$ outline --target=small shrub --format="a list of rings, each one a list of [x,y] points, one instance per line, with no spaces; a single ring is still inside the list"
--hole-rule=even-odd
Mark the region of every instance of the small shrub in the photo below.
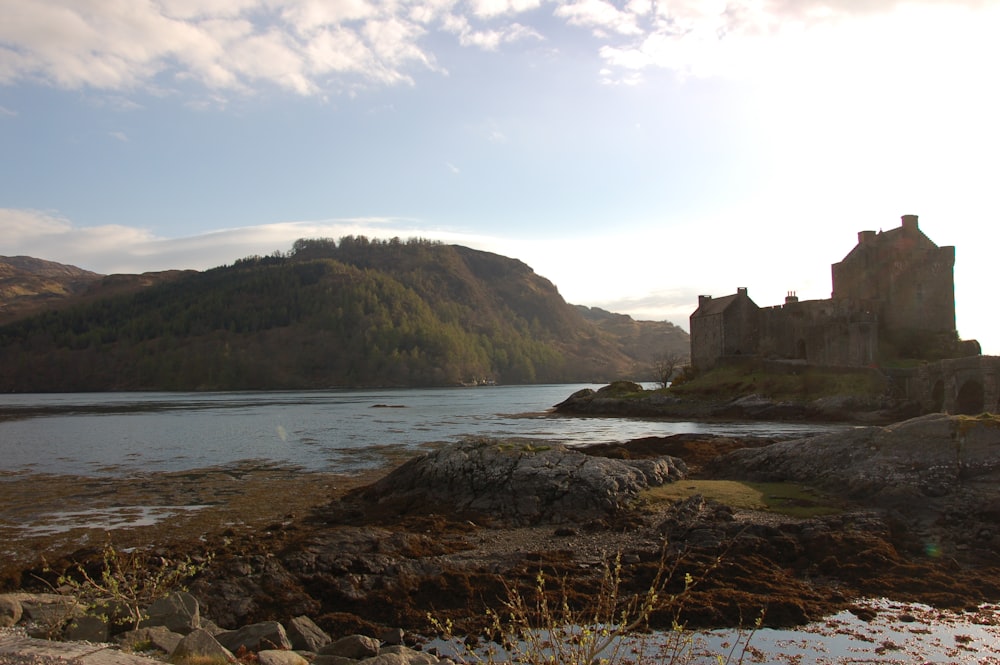
[[[571,607],[566,579],[561,579],[559,592],[550,592],[548,578],[539,571],[532,594],[528,597],[504,580],[505,597],[499,612],[488,607],[486,614],[491,642],[484,648],[475,649],[476,640],[462,640],[454,636],[451,621],[441,622],[428,615],[432,628],[453,646],[455,658],[465,665],[498,665],[502,663],[516,663],[524,665],[620,665],[652,663],[671,664],[709,662],[719,665],[732,662],[735,656],[740,663],[748,652],[751,634],[741,633],[727,654],[707,654],[700,651],[696,635],[678,621],[686,597],[700,581],[689,573],[684,574],[683,590],[675,594],[666,593],[667,585],[677,572],[677,562],[668,566],[664,558],[645,593],[627,595],[623,592],[621,554],[605,564],[600,586],[587,607],[576,609]],[[653,612],[671,611],[675,617],[671,631],[654,635],[648,632],[648,623]],[[703,572],[706,577],[714,566]]]
[[[119,550],[109,539],[102,549],[98,572],[93,572],[81,563],[73,564],[59,575],[53,587],[55,591],[74,599],[73,612],[82,610],[108,620],[130,625],[135,630],[146,617],[146,609],[152,602],[184,588],[183,584],[206,566],[208,562],[196,563],[189,557],[177,560],[149,556],[140,550]]]

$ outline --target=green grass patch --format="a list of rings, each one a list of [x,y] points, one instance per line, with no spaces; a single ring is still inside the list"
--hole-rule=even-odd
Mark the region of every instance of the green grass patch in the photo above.
[[[1000,428],[1000,415],[985,412],[978,415],[957,415],[952,417],[957,424],[958,434],[963,435],[977,427],[990,428]]]
[[[645,491],[642,498],[651,503],[672,502],[698,494],[737,509],[758,510],[799,518],[806,518],[837,514],[843,511],[844,507],[838,500],[806,486],[793,483],[761,483],[724,480],[683,480]]]
[[[810,366],[790,366],[784,371],[769,371],[756,364],[720,366],[668,389],[669,394],[680,397],[711,398],[715,399],[757,394],[777,400],[811,401],[823,397],[838,395],[852,395],[866,397],[875,397],[883,394],[886,388],[885,378],[877,372],[863,368],[851,371]]]

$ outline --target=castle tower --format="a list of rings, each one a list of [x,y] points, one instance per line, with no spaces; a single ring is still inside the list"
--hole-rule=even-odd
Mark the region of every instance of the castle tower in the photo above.
[[[884,330],[889,333],[906,329],[930,333],[955,333],[954,273],[955,247],[939,247],[920,231],[917,215],[903,215],[901,227],[885,232],[863,231],[858,234],[859,244],[840,262],[832,266],[834,300],[870,301],[878,313]]]

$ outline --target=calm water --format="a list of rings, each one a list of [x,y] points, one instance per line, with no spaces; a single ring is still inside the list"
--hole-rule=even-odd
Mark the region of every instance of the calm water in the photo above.
[[[374,452],[385,452],[387,448],[415,449],[426,443],[453,441],[466,436],[523,437],[564,442],[573,445],[688,432],[728,434],[793,434],[817,431],[818,426],[781,423],[703,423],[556,416],[547,411],[580,388],[600,386],[550,385],[397,390],[207,393],[132,393],[9,395],[0,399],[0,472],[15,472],[98,475],[126,475],[132,471],[173,471],[221,465],[244,460],[267,460],[317,471],[349,471],[376,463]]]

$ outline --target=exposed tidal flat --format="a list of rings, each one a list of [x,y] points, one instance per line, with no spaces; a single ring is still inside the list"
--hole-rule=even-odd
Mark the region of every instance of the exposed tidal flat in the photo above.
[[[711,503],[657,504],[644,513],[567,525],[538,524],[515,526],[447,514],[424,501],[364,500],[356,491],[391,476],[390,486],[403,487],[399,477],[386,474],[417,454],[473,437],[520,441],[526,450],[544,450],[549,442],[564,442],[581,447],[654,438],[664,441],[657,453],[688,457],[690,467],[698,467],[706,450],[792,439],[809,434],[851,432],[846,426],[755,422],[696,423],[661,420],[561,417],[547,410],[582,386],[546,386],[364,392],[18,396],[3,409],[0,437],[4,450],[0,524],[7,585],[42,555],[52,561],[100,545],[108,533],[122,547],[158,545],[166,553],[219,547],[219,562],[267,585],[286,585],[290,597],[306,582],[303,553],[320,560],[336,550],[336,565],[376,586],[344,587],[343,580],[307,598],[329,614],[334,607],[360,621],[389,622],[415,630],[428,604],[459,613],[479,609],[491,576],[533,575],[540,568],[561,572],[593,570],[602,555],[631,546],[638,575],[665,536],[678,543],[740,534],[714,587],[700,598],[695,623],[724,625],[738,599],[749,617],[767,605],[770,620],[754,638],[764,662],[996,662],[996,608],[971,592],[976,572],[958,560],[916,559],[893,545],[891,523],[869,516],[779,519],[755,509],[726,511]],[[384,572],[387,565],[409,570],[435,569],[418,594]],[[251,614],[286,614],[297,601],[255,598]],[[952,597],[945,603],[912,604],[932,589],[940,600],[949,586]],[[211,600],[226,574],[198,582]],[[9,445],[8,433],[30,431],[34,437]],[[254,557],[266,551],[272,563],[260,569]],[[395,590],[380,596],[379,583]]]

